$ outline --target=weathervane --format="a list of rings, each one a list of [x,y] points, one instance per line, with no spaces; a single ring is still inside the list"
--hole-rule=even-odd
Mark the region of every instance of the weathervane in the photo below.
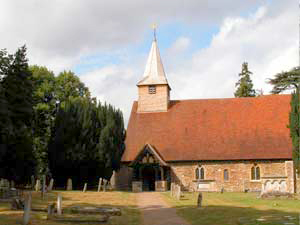
[[[154,38],[154,41],[156,41],[156,34],[157,24],[153,23],[152,26]]]

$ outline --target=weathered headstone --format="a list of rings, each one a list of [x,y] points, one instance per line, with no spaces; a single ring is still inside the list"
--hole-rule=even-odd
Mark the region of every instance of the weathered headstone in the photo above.
[[[173,183],[171,183],[170,192],[172,198],[173,196],[173,190],[174,192],[173,187]]]
[[[24,207],[24,201],[23,201],[18,198],[13,198],[15,199],[12,199],[11,205],[11,209],[14,210],[18,210],[22,209],[23,211]]]
[[[53,203],[51,204],[48,205],[47,215],[48,213],[48,218],[50,218],[54,213],[55,208],[55,204]]]
[[[23,225],[28,225],[29,223],[30,218],[31,204],[31,193],[30,193],[26,196],[24,208],[23,221]]]
[[[54,179],[52,178],[50,181],[50,182],[48,186],[48,191],[52,191],[54,183]]]
[[[202,207],[202,203],[203,197],[201,191],[198,195],[197,203],[197,207],[200,208]]]
[[[57,198],[57,214],[60,215],[62,214],[62,196],[59,194]]]
[[[46,177],[44,174],[42,177],[42,193],[41,193],[43,200],[44,198],[44,197],[46,190]]]
[[[15,182],[12,180],[10,184],[11,189],[12,188],[15,188]]]
[[[35,187],[35,191],[40,191],[41,187],[41,184],[39,179],[37,179],[36,182]]]
[[[84,184],[83,192],[86,192],[87,188],[87,183]]]
[[[31,177],[31,186],[32,190],[35,190],[35,179],[33,175]]]
[[[105,179],[103,179],[103,190],[105,193],[107,186],[107,180]]]
[[[181,194],[181,189],[180,185],[177,185],[177,195],[176,196],[178,200],[180,200]]]
[[[67,190],[70,191],[72,190],[72,180],[70,177],[67,181]]]
[[[4,183],[4,179],[1,178],[0,181],[0,188],[4,188],[5,184]]]
[[[220,191],[220,193],[222,193],[223,195],[224,191],[224,187],[222,187]]]
[[[98,192],[102,191],[101,190],[102,182],[102,178],[99,178],[98,188]]]

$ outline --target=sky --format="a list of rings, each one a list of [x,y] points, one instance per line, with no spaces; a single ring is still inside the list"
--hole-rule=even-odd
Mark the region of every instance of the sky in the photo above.
[[[132,0],[50,0],[0,0],[0,49],[6,48],[12,54],[18,47],[27,44],[29,63],[45,66],[57,74],[64,70],[73,70],[90,90],[92,95],[102,102],[107,101],[124,112],[125,125],[128,121],[133,101],[138,97],[136,84],[142,77],[153,37],[152,24],[157,24],[157,40],[167,78],[172,89],[171,99],[233,98],[236,85],[243,61],[248,63],[255,89],[263,90],[263,94],[269,94],[272,87],[265,82],[277,73],[288,70],[298,65],[299,21],[299,9],[297,0],[197,0],[154,0],[150,1]]]

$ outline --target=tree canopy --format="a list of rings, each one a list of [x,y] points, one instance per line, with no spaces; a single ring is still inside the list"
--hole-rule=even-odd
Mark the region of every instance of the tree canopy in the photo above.
[[[0,161],[1,166],[0,175],[2,178],[13,179],[18,182],[21,182],[33,173],[34,165],[34,160],[32,148],[32,128],[31,130],[33,115],[33,105],[32,90],[33,88],[31,80],[32,75],[28,67],[28,61],[26,55],[26,46],[19,48],[14,55],[8,54],[6,50],[0,50],[0,73],[2,76],[0,86],[0,102],[1,106],[0,139],[1,146],[0,153],[1,154]]]
[[[293,148],[293,159],[295,168],[296,168],[300,174],[300,148],[299,144],[300,128],[300,113],[299,106],[300,108],[299,98],[300,92],[299,94],[300,74],[300,67],[296,67],[288,71],[279,73],[275,75],[275,78],[267,80],[269,84],[273,85],[272,94],[278,94],[284,91],[289,90],[294,90],[292,93],[290,105],[291,105],[291,110],[289,116],[289,121],[290,135],[292,140]]]
[[[252,73],[248,68],[248,63],[246,62],[245,61],[242,65],[242,70],[239,74],[240,79],[239,80],[235,85],[237,88],[234,94],[236,98],[237,97],[255,97],[256,94],[254,88],[253,90],[253,85],[250,75],[251,77]]]
[[[53,176],[61,180],[61,184],[65,183],[66,179],[73,176],[79,180],[84,179],[96,180],[100,177],[110,178],[113,170],[119,169],[121,156],[124,150],[124,143],[125,133],[122,112],[110,105],[97,103],[96,99],[91,97],[88,89],[72,71],[63,71],[56,76],[48,68],[36,65],[29,67],[26,55],[26,47],[22,46],[14,55],[8,54],[6,50],[0,50],[0,177],[23,183],[29,180],[30,176],[34,174],[38,176],[43,175]]]

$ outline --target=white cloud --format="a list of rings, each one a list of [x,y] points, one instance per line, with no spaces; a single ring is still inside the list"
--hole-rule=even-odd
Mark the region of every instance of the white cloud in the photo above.
[[[182,0],[162,1],[157,0],[151,1],[130,0],[126,1],[102,1],[90,0],[82,1],[60,0],[46,1],[32,0],[22,1],[12,0],[8,1],[0,0],[0,48],[14,49],[26,42],[29,52],[30,62],[45,65],[56,72],[64,69],[68,69],[80,62],[81,57],[104,52],[113,52],[131,45],[138,45],[149,26],[154,21],[161,25],[176,22],[183,24],[212,25],[219,25],[219,32],[215,34],[208,47],[201,49],[193,49],[194,54],[189,57],[183,53],[193,45],[187,35],[183,37],[178,37],[168,50],[162,53],[168,79],[172,88],[171,97],[177,99],[227,97],[232,97],[243,61],[247,61],[252,72],[255,88],[263,88],[266,93],[272,88],[265,83],[266,79],[278,72],[289,69],[297,65],[298,57],[298,12],[297,3],[292,0],[272,2],[253,10],[265,0],[238,1],[234,0],[222,1],[213,0],[209,1]],[[129,61],[126,54],[120,64],[106,65],[80,76],[94,95],[103,101],[107,101],[124,110],[124,116],[127,122],[133,100],[137,99],[137,89],[135,85],[142,76],[146,60],[146,55],[140,54],[135,54],[136,60],[131,57]],[[254,12],[250,15],[245,12],[249,9]]]

